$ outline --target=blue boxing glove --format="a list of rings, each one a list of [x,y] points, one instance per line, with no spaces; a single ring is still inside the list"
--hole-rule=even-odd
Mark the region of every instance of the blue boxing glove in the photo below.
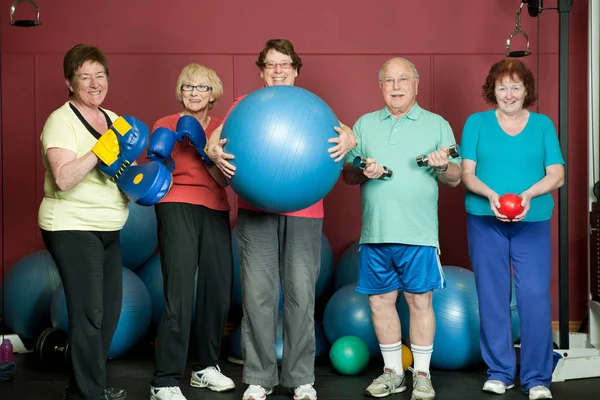
[[[106,133],[105,132],[91,150],[99,157],[98,169],[120,188],[130,199],[141,205],[151,205],[157,202],[166,195],[171,185],[171,176],[167,168],[157,161],[142,165],[132,165],[143,152],[148,142],[148,129],[144,123],[130,116],[122,116],[117,119]]]
[[[188,138],[190,143],[196,150],[203,160],[206,165],[211,165],[212,161],[207,154],[207,138],[203,128],[196,118],[186,115],[180,117],[177,123],[176,132],[176,140],[181,142],[185,136]]]
[[[174,148],[176,137],[174,132],[167,128],[159,127],[154,132],[151,137],[147,150],[147,158],[152,161],[158,161],[165,165],[169,172],[173,172],[175,165],[171,156],[171,154]]]
[[[100,160],[98,167],[111,181],[115,181],[119,179],[120,175],[141,155],[148,141],[149,136],[147,126],[142,122],[131,116],[122,116],[116,119],[107,132],[102,135],[92,149],[92,151]]]
[[[165,196],[170,189],[172,181],[171,174],[167,167],[160,162],[156,161],[152,161],[142,165],[136,165],[129,167],[117,182],[118,187],[133,201],[143,206],[149,206],[155,204]]]

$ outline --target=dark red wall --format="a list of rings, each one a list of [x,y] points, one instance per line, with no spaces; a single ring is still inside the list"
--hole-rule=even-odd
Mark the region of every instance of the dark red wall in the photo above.
[[[109,57],[111,82],[105,106],[119,113],[134,115],[150,125],[161,116],[180,110],[173,91],[180,68],[190,62],[199,62],[214,68],[223,80],[226,92],[213,114],[223,116],[235,96],[257,89],[261,83],[254,61],[267,38],[280,37],[291,39],[305,62],[297,84],[314,92],[328,102],[343,122],[352,125],[361,114],[383,107],[376,76],[381,63],[393,56],[405,56],[415,63],[421,75],[418,100],[421,106],[444,116],[451,124],[458,141],[467,115],[485,108],[479,91],[490,65],[502,58],[507,35],[514,30],[515,14],[521,0],[489,0],[478,2],[464,0],[396,1],[340,1],[306,0],[298,2],[230,0],[210,1],[188,0],[111,0],[95,2],[76,0],[38,0],[43,25],[32,30],[8,26],[8,11],[13,0],[0,0],[0,26],[2,53],[2,131],[4,142],[4,248],[7,268],[25,254],[43,247],[37,226],[37,209],[43,194],[43,168],[40,157],[39,136],[47,115],[67,100],[67,92],[62,75],[62,56],[72,45],[83,42],[99,46]],[[587,239],[587,32],[588,2],[581,0],[574,5],[571,22],[569,149],[569,195],[571,320],[582,319],[586,301]],[[540,99],[534,110],[548,115],[558,124],[558,13],[545,10],[537,20],[523,13],[523,29],[529,34],[534,55],[523,60],[535,71]],[[325,232],[330,240],[337,260],[360,233],[360,202],[358,189],[339,182],[326,199]],[[440,226],[443,264],[469,266],[465,229],[464,190],[442,187],[440,198]],[[555,320],[557,316],[557,216],[553,220],[555,271],[553,282]],[[20,18],[26,17],[27,3],[18,8]],[[517,37],[514,48],[522,48],[523,42]]]

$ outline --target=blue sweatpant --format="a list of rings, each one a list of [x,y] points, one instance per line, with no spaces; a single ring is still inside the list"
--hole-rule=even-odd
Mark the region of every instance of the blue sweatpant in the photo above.
[[[511,296],[511,263],[514,272],[518,313],[520,318],[521,340],[520,358],[521,362],[520,376],[521,386],[524,391],[539,385],[550,387],[552,371],[552,355],[553,349],[551,321],[551,303],[550,286],[552,266],[550,221],[505,223],[490,216],[478,216],[467,214],[467,228],[469,252],[475,276],[478,295],[481,322],[480,341],[482,356],[488,367],[489,379],[502,381],[507,384],[513,383],[516,375],[516,363],[511,328],[510,300]]]

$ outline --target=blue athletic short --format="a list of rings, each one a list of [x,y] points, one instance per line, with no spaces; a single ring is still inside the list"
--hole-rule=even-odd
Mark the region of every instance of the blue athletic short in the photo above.
[[[446,283],[436,247],[395,244],[361,244],[359,252],[359,271],[356,292],[364,294],[385,294],[399,289],[409,293],[424,293],[436,289],[444,289]]]

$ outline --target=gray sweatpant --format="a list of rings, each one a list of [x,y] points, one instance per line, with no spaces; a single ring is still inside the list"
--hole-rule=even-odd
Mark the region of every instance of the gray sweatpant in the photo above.
[[[278,315],[279,287],[281,281],[284,301],[283,316],[283,352],[280,384],[291,388],[314,382],[315,337],[314,332],[315,287],[320,267],[322,219],[284,216],[239,209],[237,226],[243,303],[242,336],[242,350],[244,358],[243,383],[272,388],[278,384],[276,349],[276,331]]]

